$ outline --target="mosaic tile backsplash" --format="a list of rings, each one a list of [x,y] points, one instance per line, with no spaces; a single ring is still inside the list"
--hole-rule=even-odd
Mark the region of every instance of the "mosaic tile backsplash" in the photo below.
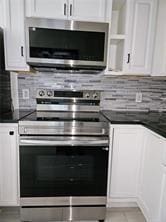
[[[102,90],[101,109],[127,111],[166,111],[166,77],[157,77],[123,76],[108,76],[100,74],[96,75],[92,75],[66,74],[40,73],[34,74],[18,74],[19,103],[20,109],[35,109],[36,105],[36,101],[35,99],[36,93],[36,89],[41,88],[61,89],[66,90]],[[22,89],[29,89],[30,95],[30,99],[23,99]],[[142,103],[136,103],[135,99],[137,91],[142,93]]]
[[[12,107],[11,106],[12,101],[11,98],[11,93],[10,78],[10,74],[6,72],[6,73],[1,74],[0,72],[0,114],[2,114],[2,113],[10,111]]]

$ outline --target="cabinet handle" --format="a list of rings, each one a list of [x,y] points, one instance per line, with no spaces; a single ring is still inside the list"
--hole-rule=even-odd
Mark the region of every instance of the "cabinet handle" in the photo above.
[[[65,2],[64,7],[64,15],[66,16],[67,15],[67,11],[65,10],[67,10],[67,6]]]
[[[70,4],[70,16],[72,16],[72,4]]]
[[[130,54],[128,54],[128,57],[127,64],[131,63],[130,62]]]
[[[14,131],[10,131],[9,134],[10,135],[14,135]]]
[[[22,45],[21,48],[21,56],[24,57],[24,49]]]

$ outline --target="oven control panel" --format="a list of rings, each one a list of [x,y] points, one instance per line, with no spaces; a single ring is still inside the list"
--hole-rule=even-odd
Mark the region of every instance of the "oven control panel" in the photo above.
[[[91,100],[100,100],[100,91],[93,90],[79,91],[57,91],[50,89],[37,89],[37,94],[36,98],[39,99],[74,99]]]

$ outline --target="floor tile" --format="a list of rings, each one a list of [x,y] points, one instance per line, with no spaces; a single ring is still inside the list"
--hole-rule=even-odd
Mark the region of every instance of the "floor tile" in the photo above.
[[[119,208],[115,207],[113,207],[109,209],[108,212],[111,212],[109,211],[114,212],[140,212],[140,209],[137,207],[117,207]]]
[[[127,219],[127,222],[146,222],[145,218],[144,217],[141,212],[137,211],[139,212],[125,212],[125,215]]]
[[[107,213],[106,222],[127,222],[127,219],[124,213],[122,212],[112,212],[114,211],[110,212]]]

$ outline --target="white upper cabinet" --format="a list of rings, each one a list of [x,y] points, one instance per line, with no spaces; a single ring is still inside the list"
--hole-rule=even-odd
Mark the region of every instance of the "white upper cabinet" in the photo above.
[[[5,23],[4,18],[5,18],[4,15],[4,1],[2,0],[0,0],[0,27],[3,28]]]
[[[69,14],[72,19],[77,20],[81,20],[98,21],[105,21],[106,2],[106,0],[70,0],[70,5]]]
[[[86,21],[104,21],[106,16],[105,14],[106,10],[106,0],[46,0],[26,0],[26,16],[31,17],[39,17],[63,19],[88,20]]]
[[[126,38],[125,33],[126,35],[126,22],[127,4],[127,0],[113,0],[112,9],[112,15],[110,21],[111,26],[110,35],[108,55],[108,64],[107,71],[109,71],[113,74],[119,73],[123,72],[124,68],[123,69],[124,58],[125,38]]]
[[[26,63],[25,50],[25,46],[24,25],[24,1],[22,0],[3,0],[4,4],[3,13],[4,11],[4,26],[3,24],[4,30],[5,51],[5,58],[6,68],[7,70],[20,71],[25,71],[29,70],[29,68]]]
[[[68,11],[67,13],[68,7],[68,0],[26,0],[26,16],[31,17],[31,16],[38,17],[55,18],[63,19],[67,17]]]
[[[158,14],[157,21],[156,31],[155,46],[153,61],[153,66],[152,75],[157,76],[166,76],[166,38],[166,27],[165,23],[166,19],[166,1],[164,0],[159,0]]]
[[[112,74],[151,74],[152,70],[152,61],[154,49],[154,43],[156,23],[157,9],[158,0],[113,0],[112,15],[111,22],[110,20],[111,26],[110,43],[109,52],[108,65],[107,70]]]
[[[130,8],[129,13],[131,13],[129,17],[128,32],[126,47],[127,47],[127,55],[125,55],[125,58],[128,57],[127,62],[128,66],[126,66],[126,72],[136,74],[151,74],[152,63],[154,44],[155,30],[156,20],[157,4],[157,0],[130,0],[130,5],[129,3]]]
[[[15,206],[19,205],[18,176],[18,130],[17,125],[11,125],[1,124],[0,127],[0,206]]]

